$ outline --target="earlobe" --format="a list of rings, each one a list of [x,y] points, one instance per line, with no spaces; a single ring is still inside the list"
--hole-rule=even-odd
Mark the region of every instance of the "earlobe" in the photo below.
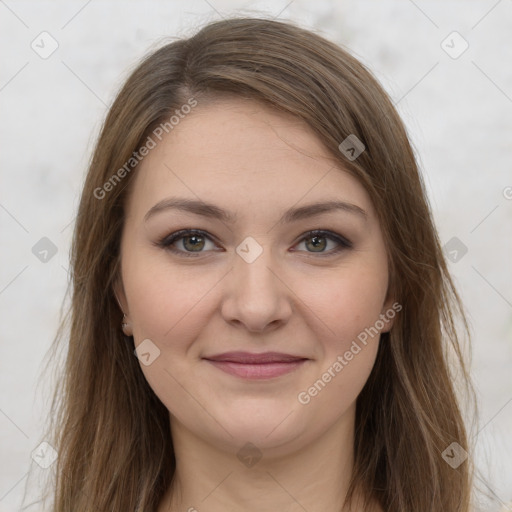
[[[133,329],[131,325],[126,314],[124,314],[121,326],[123,333],[127,336],[133,336]]]
[[[127,336],[133,336],[133,329],[130,320],[128,316],[129,312],[128,310],[126,297],[121,279],[117,278],[113,286],[113,290],[115,297],[123,316],[121,327],[123,332]]]
[[[393,297],[389,297],[386,301],[381,312],[380,318],[384,322],[385,326],[381,331],[381,333],[385,333],[390,331],[394,324],[395,318],[402,307],[400,303],[396,301]]]
[[[125,292],[124,291],[124,287],[121,278],[117,277],[113,285],[113,292],[120,309],[125,315],[129,313],[128,310]]]
[[[389,273],[388,278],[387,289],[385,297],[380,316],[380,320],[384,323],[384,327],[382,328],[381,333],[387,333],[392,329],[397,312],[401,310],[402,306],[395,299],[396,294],[394,274],[392,268],[388,268]]]
[[[380,317],[383,321],[385,325],[381,331],[381,334],[388,333],[391,329],[392,328],[394,323],[393,319],[389,319],[385,313],[386,312],[382,313]]]

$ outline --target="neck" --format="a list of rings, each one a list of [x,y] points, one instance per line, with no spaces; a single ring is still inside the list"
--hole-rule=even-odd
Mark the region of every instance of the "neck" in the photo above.
[[[196,436],[173,418],[171,424],[176,460],[176,469],[173,481],[157,512],[197,511],[222,512],[229,510],[243,510],[249,512],[281,511],[286,512],[300,512],[318,510],[325,512],[342,512],[353,468],[354,411],[353,407],[319,438],[288,451],[281,446],[279,450],[280,456],[274,456],[271,448],[262,450],[260,460],[247,458],[247,466],[236,456]]]

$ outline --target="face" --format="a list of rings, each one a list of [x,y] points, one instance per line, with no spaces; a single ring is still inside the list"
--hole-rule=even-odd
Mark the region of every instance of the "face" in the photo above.
[[[172,427],[186,429],[205,442],[235,450],[250,441],[260,448],[291,449],[307,444],[340,423],[353,420],[355,402],[373,367],[381,332],[391,329],[386,250],[376,214],[363,186],[334,162],[315,134],[300,120],[275,112],[260,104],[234,99],[200,105],[186,117],[146,156],[137,170],[127,206],[121,251],[121,284],[115,289],[133,332],[141,367],[149,384],[169,411]],[[331,208],[317,206],[331,202]]]

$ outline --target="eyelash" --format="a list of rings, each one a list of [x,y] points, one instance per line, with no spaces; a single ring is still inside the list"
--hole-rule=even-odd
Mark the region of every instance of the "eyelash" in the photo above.
[[[185,229],[167,235],[158,241],[156,245],[175,254],[186,257],[196,257],[202,254],[204,251],[196,252],[197,253],[179,250],[171,247],[173,243],[187,237],[187,236],[198,235],[209,240],[214,241],[208,234],[207,232],[196,229]],[[344,250],[352,248],[352,243],[345,238],[333,232],[326,230],[313,230],[305,233],[298,243],[302,242],[306,239],[313,237],[327,238],[336,242],[341,245],[339,247],[328,252],[318,252],[320,253],[308,252],[312,255],[316,254],[322,257],[331,256],[339,253]]]

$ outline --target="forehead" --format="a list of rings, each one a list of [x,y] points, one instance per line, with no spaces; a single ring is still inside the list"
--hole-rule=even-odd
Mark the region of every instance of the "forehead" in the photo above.
[[[137,168],[129,209],[134,214],[143,215],[157,202],[170,195],[209,200],[237,210],[254,214],[257,210],[287,207],[300,201],[346,199],[371,212],[371,202],[365,190],[357,180],[341,167],[324,146],[321,140],[305,122],[294,116],[278,112],[258,102],[239,99],[223,99],[199,105],[161,138]]]

